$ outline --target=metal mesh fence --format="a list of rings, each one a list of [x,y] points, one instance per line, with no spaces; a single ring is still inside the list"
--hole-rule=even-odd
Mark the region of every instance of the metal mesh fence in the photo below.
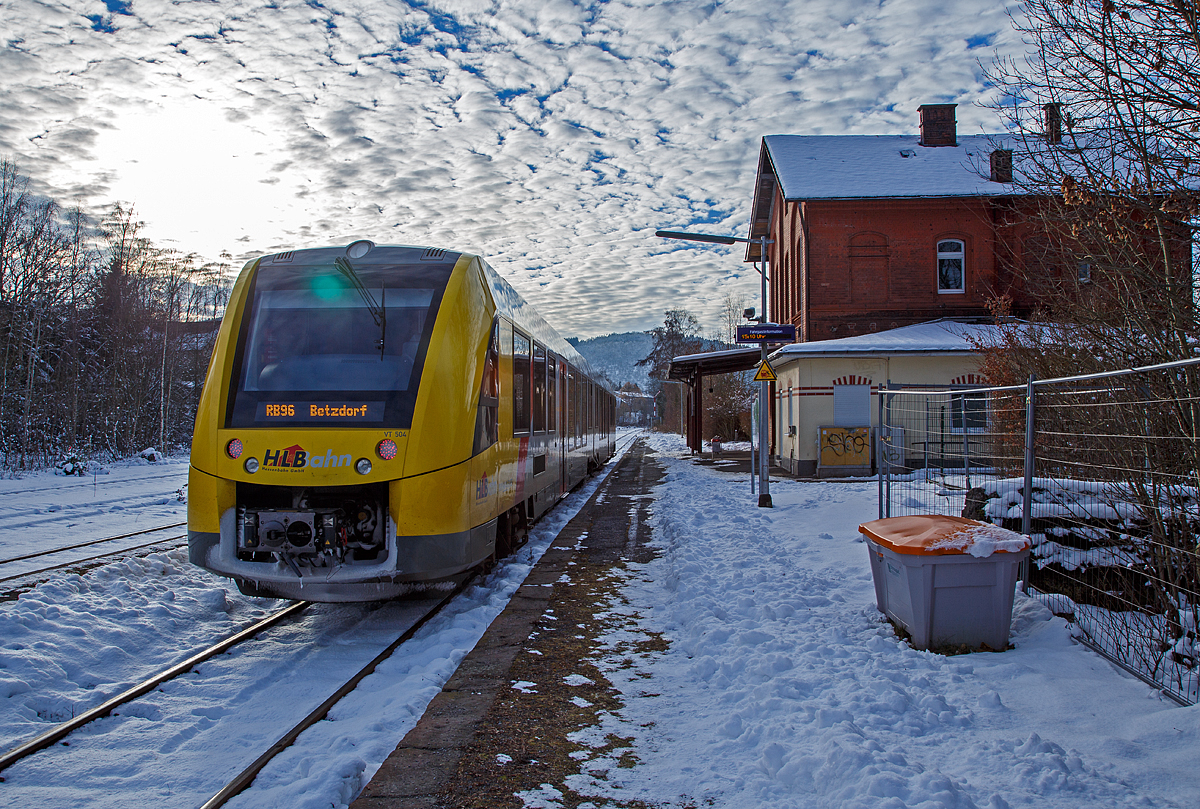
[[[1030,568],[1022,577],[1038,598],[1070,621],[1075,637],[1180,701],[1191,704],[1199,700],[1197,612],[1200,607],[1200,441],[1200,360],[1097,375],[1031,382],[1021,387],[954,389],[885,388],[880,395],[879,465],[880,515],[950,514],[976,518],[1030,535],[1033,545]]]

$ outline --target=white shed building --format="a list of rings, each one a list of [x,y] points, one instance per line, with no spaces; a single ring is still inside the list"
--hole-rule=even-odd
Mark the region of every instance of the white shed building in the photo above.
[[[778,464],[795,475],[824,477],[868,475],[873,469],[874,428],[878,426],[878,392],[881,386],[981,386],[979,344],[989,344],[997,334],[996,325],[950,320],[938,320],[870,334],[787,345],[774,351],[769,358],[777,376],[773,444]]]

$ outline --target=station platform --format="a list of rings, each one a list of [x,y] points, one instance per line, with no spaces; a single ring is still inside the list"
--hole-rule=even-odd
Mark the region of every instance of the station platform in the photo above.
[[[716,470],[733,474],[749,475],[753,470],[751,454],[750,450],[728,450],[724,451],[714,458],[712,453],[707,450],[692,457],[693,461],[698,464],[711,466]],[[769,474],[772,479],[792,476],[784,468],[772,462],[769,466]]]
[[[522,805],[513,792],[540,784],[553,774],[574,768],[568,734],[595,722],[596,712],[613,703],[594,664],[596,641],[607,626],[609,606],[626,574],[626,564],[651,559],[648,489],[666,473],[640,439],[631,447],[577,515],[564,527],[502,612],[411,729],[351,805],[351,809],[492,809]]]

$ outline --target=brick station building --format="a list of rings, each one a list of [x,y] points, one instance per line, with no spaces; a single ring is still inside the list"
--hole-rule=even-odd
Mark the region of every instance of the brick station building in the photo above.
[[[799,342],[856,336],[936,319],[988,315],[987,300],[1004,293],[1012,297],[1014,315],[1028,314],[1033,305],[1016,270],[1045,254],[1041,235],[1028,221],[1033,201],[1013,193],[1011,153],[1005,135],[958,135],[953,104],[920,106],[920,132],[916,135],[870,136],[843,135],[821,136],[777,135],[763,137],[754,193],[750,237],[773,239],[767,247],[770,285],[770,317],[774,322],[795,324]],[[1057,108],[1047,109],[1047,131],[1057,132]],[[749,244],[746,261],[760,260],[758,243]],[[1051,272],[1076,272],[1074,267],[1051,267]]]

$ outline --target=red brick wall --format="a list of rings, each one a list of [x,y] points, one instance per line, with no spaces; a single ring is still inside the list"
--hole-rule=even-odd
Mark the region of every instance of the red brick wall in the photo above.
[[[989,314],[986,302],[997,294],[1014,294],[1018,314],[1030,304],[1015,286],[1010,268],[1030,230],[1019,212],[984,199],[852,200],[788,202],[777,197],[771,229],[772,320],[797,325],[800,340],[817,340],[873,332],[943,317]],[[965,242],[965,292],[959,293],[938,292],[936,250],[937,241],[952,238]]]

